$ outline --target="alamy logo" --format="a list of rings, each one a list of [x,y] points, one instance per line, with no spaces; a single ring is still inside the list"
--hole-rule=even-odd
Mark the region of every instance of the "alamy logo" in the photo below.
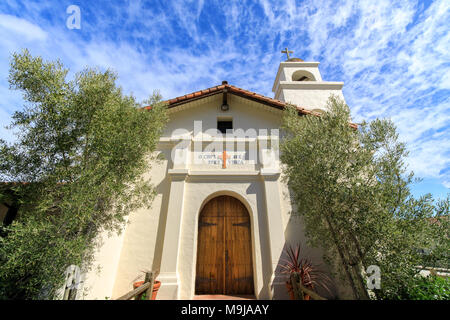
[[[79,267],[75,265],[71,265],[66,269],[65,276],[66,274],[66,279],[65,288],[68,289],[79,289],[81,282],[81,271]]]
[[[222,165],[223,170],[229,167],[226,165],[256,165],[258,162],[266,168],[275,168],[279,160],[279,143],[280,135],[278,129],[257,129],[251,128],[245,129],[228,129],[226,133],[221,132],[215,128],[211,128],[204,130],[202,121],[194,121],[193,133],[187,129],[178,128],[173,131],[170,138],[174,141],[178,140],[171,152],[171,159],[175,165],[185,165],[183,164],[198,165],[202,164],[211,165]]]
[[[68,29],[81,29],[81,12],[79,6],[75,5],[71,5],[67,7],[66,12],[66,13],[71,15],[66,19],[66,25]]]
[[[368,289],[380,289],[381,287],[381,272],[379,267],[375,265],[371,265],[367,268],[366,272],[368,276],[367,281],[367,285]]]

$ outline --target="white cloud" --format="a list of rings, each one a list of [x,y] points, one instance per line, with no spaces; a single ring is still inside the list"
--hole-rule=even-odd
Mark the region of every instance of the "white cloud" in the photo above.
[[[8,35],[15,37],[25,37],[26,41],[35,40],[42,41],[47,40],[48,34],[38,26],[24,19],[19,18],[11,15],[4,14],[0,14],[0,36],[6,37]]]
[[[441,91],[450,89],[450,34],[447,29],[450,18],[450,1],[434,1],[426,10],[422,10],[422,5],[414,1],[321,1],[307,0],[298,5],[293,1],[277,1],[261,0],[259,9],[255,3],[243,4],[237,0],[228,3],[180,1],[167,6],[162,13],[147,7],[141,2],[131,2],[125,12],[125,25],[116,29],[117,37],[109,37],[96,26],[90,26],[85,18],[81,27],[90,31],[89,40],[84,40],[75,33],[47,21],[41,25],[37,16],[26,12],[20,18],[10,15],[0,15],[0,46],[8,49],[0,53],[0,74],[7,74],[7,55],[13,50],[28,46],[34,54],[39,54],[49,59],[59,58],[74,71],[80,71],[83,67],[97,65],[117,70],[125,92],[133,92],[140,100],[149,95],[153,89],[160,89],[166,99],[218,84],[222,80],[262,94],[269,95],[277,68],[282,57],[280,50],[286,46],[295,51],[294,55],[309,61],[320,61],[323,80],[345,81],[344,94],[356,121],[378,117],[388,117],[394,120],[399,129],[401,139],[407,142],[411,152],[409,165],[419,176],[439,178],[443,181],[450,181],[450,170],[443,170],[450,166],[450,102],[448,94]],[[98,25],[112,25],[116,17],[103,12],[97,16]],[[203,21],[210,6],[218,7],[217,21]],[[177,38],[182,42],[167,49],[166,42]],[[41,10],[35,3],[26,4],[29,10]],[[0,102],[0,108],[11,110],[10,103]],[[6,82],[0,80],[0,87],[6,88]],[[180,33],[190,39],[180,39]],[[121,10],[115,10],[113,14],[121,14]],[[141,28],[124,28],[136,25]]]
[[[441,183],[447,188],[450,188],[450,180],[445,180]]]

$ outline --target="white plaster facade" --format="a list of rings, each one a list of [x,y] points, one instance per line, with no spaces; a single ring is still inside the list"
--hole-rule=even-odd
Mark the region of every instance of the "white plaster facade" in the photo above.
[[[223,95],[217,94],[189,102],[169,109],[170,120],[160,141],[157,151],[165,157],[147,173],[158,192],[151,209],[141,209],[129,214],[127,225],[122,234],[111,236],[103,235],[103,243],[96,256],[95,266],[101,266],[100,273],[93,271],[86,275],[84,285],[86,289],[85,299],[116,298],[131,290],[133,280],[144,270],[161,270],[158,279],[162,282],[157,299],[192,299],[195,292],[195,283],[197,239],[199,213],[207,201],[219,195],[229,195],[241,200],[250,214],[254,284],[256,299],[284,299],[288,297],[283,277],[278,266],[286,244],[306,243],[301,219],[291,215],[292,206],[287,185],[281,180],[282,172],[278,161],[264,162],[264,156],[276,154],[277,136],[270,136],[271,130],[280,128],[282,111],[273,107],[232,94],[228,95],[229,110],[224,112],[220,110]],[[328,83],[322,81],[318,68],[318,63],[294,62],[282,62],[278,71],[274,86],[275,98],[283,100],[289,98],[289,102],[312,109],[323,108],[330,93],[337,93],[341,96],[342,83]],[[217,127],[217,119],[232,119],[234,128],[249,133],[254,129],[258,134],[254,137],[238,138],[224,138],[224,142],[240,144],[246,154],[251,146],[256,147],[259,157],[255,163],[229,164],[225,170],[220,164],[195,164],[194,145],[203,137],[200,148],[205,148],[212,140],[204,131]],[[294,83],[291,75],[300,70],[313,75],[315,86],[308,83]],[[307,252],[310,258],[317,263],[321,262],[321,248],[309,248]],[[194,121],[202,121],[202,132],[195,132]],[[173,161],[172,155],[175,145],[182,146]],[[343,292],[337,292],[338,296],[343,297]],[[180,157],[188,161],[176,161]]]

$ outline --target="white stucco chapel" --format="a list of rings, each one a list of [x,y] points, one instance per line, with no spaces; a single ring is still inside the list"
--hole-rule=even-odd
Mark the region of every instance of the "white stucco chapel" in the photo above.
[[[289,299],[285,283],[286,277],[279,266],[283,258],[283,251],[288,244],[307,246],[301,218],[291,214],[294,209],[279,161],[278,151],[282,113],[287,103],[296,105],[300,115],[324,112],[329,95],[333,94],[343,99],[343,82],[324,81],[319,70],[319,62],[306,62],[297,58],[291,58],[279,64],[272,89],[274,97],[270,98],[232,85],[224,81],[219,85],[168,100],[169,121],[157,147],[161,158],[146,175],[156,187],[157,195],[150,209],[143,208],[129,214],[127,224],[120,235],[103,234],[101,246],[96,254],[94,269],[83,277],[84,299],[114,299],[133,289],[133,282],[143,271],[158,270],[161,283],[156,299],[193,299],[199,295],[248,295],[258,299]],[[323,262],[321,248],[307,248],[308,257],[318,264]],[[341,286],[335,285],[335,297],[344,298]]]

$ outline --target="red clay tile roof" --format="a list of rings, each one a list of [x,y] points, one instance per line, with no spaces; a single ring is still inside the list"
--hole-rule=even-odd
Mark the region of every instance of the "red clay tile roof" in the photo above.
[[[227,83],[195,92],[164,101],[168,104],[168,108],[172,108],[189,102],[210,96],[222,93],[226,90],[226,92],[264,104],[278,109],[283,110],[286,108],[287,103],[282,101],[271,98],[258,94],[254,92],[239,88]],[[299,114],[306,115],[311,115],[320,116],[320,114],[316,112],[308,110],[302,107],[296,106]],[[357,128],[356,124],[351,123],[350,125],[355,128]],[[151,106],[148,106],[144,109],[151,109]]]
[[[222,93],[226,90],[230,93],[255,101],[274,107],[281,110],[285,108],[286,104],[285,102],[267,97],[262,95],[227,84],[224,84],[198,91],[178,97],[165,101],[168,105],[169,109],[177,106],[183,104],[205,97]],[[301,113],[308,114],[316,114],[316,113],[305,109],[300,107],[297,107]],[[146,109],[152,109],[149,105]]]

